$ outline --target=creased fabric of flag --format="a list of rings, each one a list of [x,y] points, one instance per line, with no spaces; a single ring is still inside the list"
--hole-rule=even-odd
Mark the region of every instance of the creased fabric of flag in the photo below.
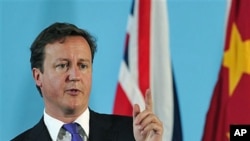
[[[178,101],[176,94],[175,86],[173,82],[169,45],[169,31],[167,9],[167,5],[166,0],[134,0],[132,5],[131,12],[128,18],[128,22],[125,45],[124,56],[121,65],[114,106],[114,114],[132,116],[133,109],[132,108],[134,104],[138,104],[143,111],[145,109],[144,98],[146,89],[150,87],[153,97],[153,105],[154,113],[160,118],[164,125],[164,134],[163,141],[182,141],[182,134]]]
[[[230,141],[230,125],[235,124],[250,124],[250,88],[249,90],[250,82],[250,15],[250,0],[232,0],[227,25],[224,52],[221,68],[219,74],[218,80],[214,90],[209,109],[207,114],[202,141]]]

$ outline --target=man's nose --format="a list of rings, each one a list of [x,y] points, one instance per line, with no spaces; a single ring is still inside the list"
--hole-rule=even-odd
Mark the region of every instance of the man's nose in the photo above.
[[[78,66],[76,65],[72,65],[69,70],[69,80],[72,81],[79,81],[80,79],[80,70]]]

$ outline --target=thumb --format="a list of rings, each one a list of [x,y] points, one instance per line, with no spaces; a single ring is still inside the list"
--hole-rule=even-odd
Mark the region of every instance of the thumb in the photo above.
[[[140,108],[138,104],[134,104],[133,109],[133,118],[137,117],[137,116],[140,112]]]

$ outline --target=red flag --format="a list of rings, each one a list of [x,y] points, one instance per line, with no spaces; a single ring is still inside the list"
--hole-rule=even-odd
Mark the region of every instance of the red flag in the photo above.
[[[209,109],[207,115],[206,122],[204,130],[203,141],[229,141],[230,134],[230,124],[250,124],[250,92],[249,88],[250,84],[250,16],[249,18],[250,10],[250,0],[232,0],[228,21],[225,44],[224,53],[222,64],[220,71],[218,80],[214,90]]]
[[[171,63],[169,49],[169,43],[167,15],[167,4],[165,0],[134,0],[129,18],[127,30],[124,57],[121,65],[117,89],[114,106],[114,114],[132,116],[132,105],[138,103],[143,111],[145,106],[144,101],[144,95],[147,88],[151,89],[153,100],[153,105],[154,113],[162,120],[164,127],[163,141],[175,140],[182,141],[182,136],[179,112],[177,96],[176,98],[172,74]]]

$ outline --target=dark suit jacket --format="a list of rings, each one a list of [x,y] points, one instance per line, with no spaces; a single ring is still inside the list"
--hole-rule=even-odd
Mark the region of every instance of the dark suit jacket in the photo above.
[[[133,134],[133,121],[132,117],[127,117],[114,115],[100,114],[90,110],[90,126],[89,141],[135,141]],[[22,133],[10,141],[52,141],[46,126],[45,125],[43,118],[35,125],[35,126]]]

